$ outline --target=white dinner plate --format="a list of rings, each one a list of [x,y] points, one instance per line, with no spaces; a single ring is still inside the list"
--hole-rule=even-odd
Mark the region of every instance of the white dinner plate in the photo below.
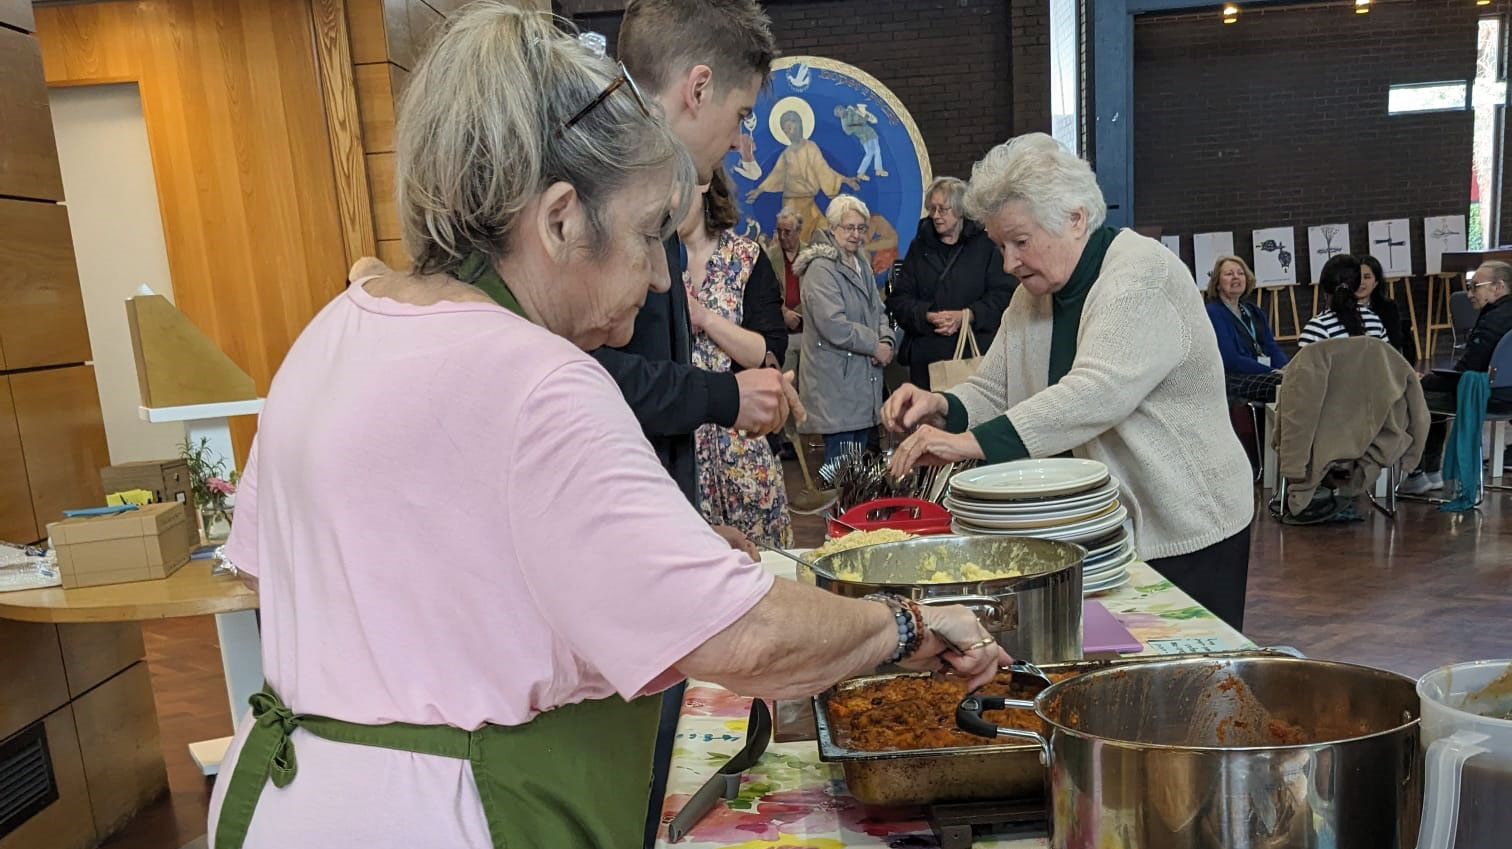
[[[1001,515],[966,513],[953,513],[973,526],[998,530],[1012,530],[1061,527],[1092,520],[1108,514],[1117,509],[1118,503],[1116,498],[1104,504],[1091,507],[1074,508],[1053,513],[1024,516]]]
[[[1107,557],[1126,545],[1132,545],[1132,534],[1125,528],[1119,528],[1112,534],[1101,539],[1089,541],[1087,545],[1089,551],[1088,556],[1089,560]]]
[[[1114,511],[1088,521],[1069,525],[1047,528],[1009,530],[985,528],[973,525],[967,521],[958,518],[953,521],[952,528],[957,533],[965,535],[987,535],[1024,536],[1078,543],[1089,540],[1094,540],[1106,535],[1109,531],[1120,526],[1127,517],[1127,509],[1120,504]]]
[[[961,493],[952,491],[942,500],[945,507],[953,512],[964,512],[994,515],[1026,515],[1057,511],[1108,502],[1118,497],[1120,482],[1111,476],[1101,487],[1080,492],[1043,498],[1008,501],[996,501],[976,499]]]
[[[1084,585],[1097,582],[1115,573],[1119,570],[1126,570],[1128,565],[1136,560],[1135,554],[1132,550],[1118,559],[1094,566],[1084,566]]]
[[[1109,478],[1107,467],[1098,461],[1075,458],[1044,458],[1014,461],[978,467],[956,474],[951,480],[951,490],[978,499],[997,501],[1037,498],[1081,492],[1104,484]]]
[[[1126,562],[1133,553],[1132,540],[1109,554],[1098,558],[1087,558],[1084,562],[1084,569],[1096,571],[1114,564]]]
[[[1130,582],[1132,575],[1125,570],[1120,577],[1106,584],[1084,587],[1083,596],[1088,596],[1095,595],[1111,591],[1119,588]]]

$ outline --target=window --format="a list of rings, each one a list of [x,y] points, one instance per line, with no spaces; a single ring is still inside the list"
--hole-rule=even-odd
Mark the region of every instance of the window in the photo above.
[[[1080,58],[1078,46],[1079,37],[1077,0],[1050,0],[1051,86],[1052,136],[1070,151],[1080,153],[1082,149],[1078,135],[1080,123],[1078,112],[1080,90],[1078,75]]]
[[[1394,115],[1398,114],[1443,111],[1464,111],[1468,104],[1468,88],[1465,80],[1444,82],[1390,85],[1388,99],[1388,113]]]
[[[1504,25],[1500,15],[1480,19],[1476,47],[1476,74],[1473,90],[1474,125],[1467,244],[1472,251],[1500,244],[1501,185],[1503,177],[1501,164],[1502,130],[1508,85],[1505,73],[1506,55]]]

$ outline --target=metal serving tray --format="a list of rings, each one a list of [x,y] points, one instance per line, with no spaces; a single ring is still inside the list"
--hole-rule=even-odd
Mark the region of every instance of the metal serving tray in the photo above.
[[[893,673],[854,678],[840,683],[813,698],[820,761],[842,764],[850,795],[867,805],[894,806],[1043,797],[1048,775],[1041,761],[1041,747],[1032,743],[1007,743],[879,752],[852,749],[836,744],[828,716],[827,703],[834,694],[877,681],[913,677],[927,677],[928,673]],[[1039,666],[1047,675],[1078,674],[1098,669],[1172,658],[1176,655],[1163,655],[1044,664]],[[1226,658],[1296,654],[1283,649],[1259,649],[1183,656]]]

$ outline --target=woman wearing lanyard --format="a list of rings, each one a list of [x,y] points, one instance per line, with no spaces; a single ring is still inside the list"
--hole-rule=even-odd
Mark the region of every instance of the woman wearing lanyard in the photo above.
[[[1255,289],[1255,277],[1245,261],[1237,256],[1224,256],[1215,261],[1206,291],[1208,314],[1214,328],[1223,362],[1228,396],[1239,401],[1274,402],[1282,376],[1281,369],[1289,360],[1275,340],[1263,309],[1245,300]]]
[[[398,204],[414,272],[360,275],[303,330],[271,382],[226,554],[260,586],[266,683],[237,731],[210,802],[210,845],[219,849],[282,847],[614,847],[640,845],[649,795],[658,692],[689,674],[761,697],[798,698],[893,659],[919,670],[949,664],[980,686],[1007,657],[966,608],[921,608],[894,598],[852,601],[770,575],[711,531],[663,468],[615,382],[585,351],[627,341],[648,291],[669,286],[663,238],[685,212],[696,177],[690,156],[625,71],[553,27],[551,19],[498,2],[475,4],[452,18],[409,80],[398,123]]]

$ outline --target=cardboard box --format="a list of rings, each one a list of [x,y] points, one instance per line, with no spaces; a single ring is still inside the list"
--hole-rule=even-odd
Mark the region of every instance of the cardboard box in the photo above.
[[[191,549],[201,544],[196,504],[187,462],[181,459],[134,462],[114,465],[100,469],[100,476],[105,494],[135,489],[143,489],[153,493],[156,501],[165,503],[176,502],[183,504],[186,517],[185,534]]]
[[[187,520],[180,504],[170,502],[143,506],[133,511],[101,516],[73,518],[49,524],[47,530],[56,551],[63,588],[72,588],[166,578],[188,562],[191,548],[183,528]]]

